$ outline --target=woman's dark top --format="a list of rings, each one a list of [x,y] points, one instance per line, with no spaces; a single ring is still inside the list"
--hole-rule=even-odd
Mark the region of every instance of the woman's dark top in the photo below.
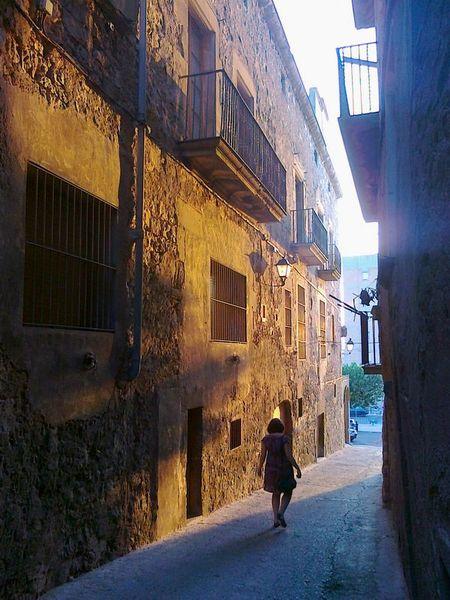
[[[264,478],[264,490],[272,493],[277,491],[277,484],[284,470],[290,464],[286,456],[284,447],[289,441],[288,436],[278,433],[274,433],[272,434],[268,434],[263,438],[262,442],[267,450]]]

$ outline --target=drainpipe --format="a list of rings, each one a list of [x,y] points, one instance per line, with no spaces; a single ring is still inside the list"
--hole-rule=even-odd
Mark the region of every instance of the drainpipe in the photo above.
[[[136,219],[135,228],[131,231],[135,246],[134,306],[133,343],[127,375],[128,382],[138,378],[141,367],[142,317],[142,284],[143,262],[143,222],[144,188],[145,137],[146,125],[146,50],[147,0],[140,0],[139,17],[138,73],[137,140],[136,196]]]

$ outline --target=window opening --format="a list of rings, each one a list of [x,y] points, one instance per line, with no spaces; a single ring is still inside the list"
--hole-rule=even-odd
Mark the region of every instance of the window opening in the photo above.
[[[239,93],[248,108],[253,115],[254,113],[254,98],[250,91],[246,85],[239,73],[237,73],[237,77],[236,86]]]
[[[285,346],[292,346],[292,309],[291,292],[287,290],[284,290],[284,296],[285,306],[284,304],[285,312]]]
[[[211,281],[211,340],[216,341],[247,342],[247,318],[246,311],[247,307],[246,292],[246,277],[227,267],[211,259],[210,271]]]
[[[306,359],[306,299],[305,290],[302,286],[298,285],[298,359]]]
[[[241,419],[237,419],[230,422],[230,450],[232,450],[240,446],[241,446]]]
[[[325,306],[325,302],[320,299],[320,314],[319,321],[320,333],[319,337],[320,353],[320,358],[326,358],[326,325]]]
[[[116,208],[33,163],[29,163],[27,171],[26,202],[26,216],[23,325],[93,330],[114,331],[113,298],[116,267],[114,248],[117,220]]]

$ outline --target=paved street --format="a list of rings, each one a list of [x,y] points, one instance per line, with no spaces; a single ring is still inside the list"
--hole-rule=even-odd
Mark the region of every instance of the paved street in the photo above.
[[[184,530],[148,547],[115,561],[47,594],[47,600],[129,600],[171,599],[175,600],[232,599],[329,599],[402,600],[406,598],[389,513],[380,504],[381,464],[381,450],[377,445],[352,445],[305,471],[286,516],[288,529],[271,529],[270,495],[260,491],[248,498],[191,523]]]
[[[360,446],[363,445],[374,446],[381,447],[382,443],[382,432],[372,432],[364,431],[360,429],[358,433],[357,437],[352,444]]]

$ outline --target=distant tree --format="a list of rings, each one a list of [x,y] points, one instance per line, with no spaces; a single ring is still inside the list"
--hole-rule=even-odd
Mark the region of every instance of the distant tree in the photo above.
[[[368,408],[378,403],[383,397],[383,383],[381,375],[366,375],[362,367],[356,363],[343,366],[343,375],[349,375],[350,395],[350,401],[351,407],[359,407]]]

